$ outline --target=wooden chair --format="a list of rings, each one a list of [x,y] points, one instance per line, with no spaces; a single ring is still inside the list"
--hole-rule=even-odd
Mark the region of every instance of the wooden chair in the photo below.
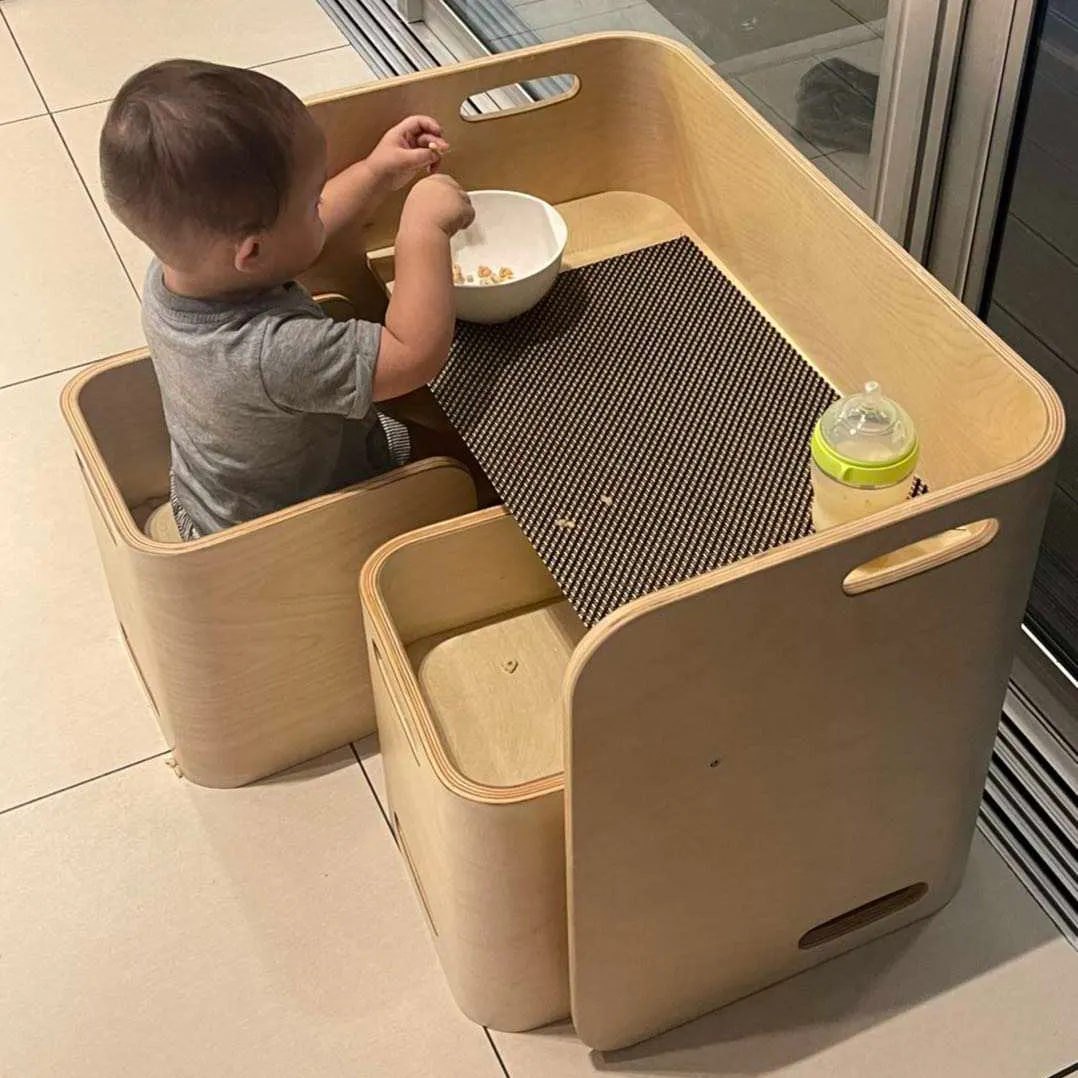
[[[474,510],[474,485],[464,466],[444,457],[426,460],[190,543],[180,543],[168,507],[169,445],[156,378],[147,351],[138,350],[94,364],[77,375],[62,392],[62,411],[72,433],[102,560],[122,632],[167,739],[185,776],[201,785],[225,787],[244,784],[368,734],[375,726],[360,607],[355,588],[356,573],[367,556],[389,538],[425,524]],[[331,314],[350,315],[348,302],[337,296],[327,301]]]

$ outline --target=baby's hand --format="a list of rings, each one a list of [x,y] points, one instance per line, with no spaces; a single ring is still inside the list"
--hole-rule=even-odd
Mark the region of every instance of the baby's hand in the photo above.
[[[393,127],[384,135],[367,159],[367,163],[377,176],[393,190],[401,189],[421,170],[436,167],[449,146],[442,136],[442,128],[434,119],[424,116],[412,116]]]
[[[407,224],[424,224],[433,225],[449,236],[469,226],[475,218],[475,212],[469,198],[455,180],[443,173],[420,180],[409,194],[402,215],[402,229]]]

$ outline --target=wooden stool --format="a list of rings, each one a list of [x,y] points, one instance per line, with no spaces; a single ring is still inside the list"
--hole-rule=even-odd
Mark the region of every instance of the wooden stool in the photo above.
[[[151,512],[144,525],[143,530],[147,537],[157,542],[164,543],[178,543],[182,541],[173,513],[170,503],[164,502]]]

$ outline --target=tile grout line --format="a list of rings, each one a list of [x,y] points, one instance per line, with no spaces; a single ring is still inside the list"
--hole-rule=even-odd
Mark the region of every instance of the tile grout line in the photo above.
[[[67,113],[102,105],[111,102],[112,97],[105,98],[70,106],[47,110],[53,115],[61,115]]]
[[[659,34],[670,40],[698,50],[701,55],[704,51],[673,22],[647,0],[629,0],[625,5],[604,11],[581,15],[577,17],[536,28],[526,24],[528,31],[541,39],[541,43],[551,43],[551,40],[567,40],[560,36],[550,40],[542,38],[542,34],[573,28],[577,34],[598,32],[594,26],[588,26],[583,30],[579,29],[580,24],[600,20],[605,16],[622,14],[633,10],[646,8],[652,11],[670,25],[682,38]],[[514,48],[520,47],[513,36],[507,35],[492,40],[491,47],[495,47],[501,42],[512,42]],[[514,11],[520,11],[528,5],[514,6]],[[708,58],[707,63],[714,63]]]
[[[141,297],[129,270],[120,253],[116,242],[97,204],[56,119],[56,115],[106,103],[110,98],[55,110],[51,108],[21,46],[2,9],[0,9],[0,20],[7,31],[32,83],[42,102],[46,111],[35,115],[4,122],[0,126],[48,116],[97,218],[105,232],[106,237],[137,300],[141,303]],[[303,59],[344,48],[356,52],[347,41],[342,38],[341,44],[267,61],[249,68],[264,67],[295,60]]]
[[[46,115],[60,115],[109,103],[114,98],[108,97],[51,109],[47,104],[25,57],[19,50],[29,76],[42,100],[43,106],[42,111],[10,120],[0,121],[0,127],[30,119],[39,118]],[[249,66],[244,70],[251,70],[316,56],[345,49],[358,53],[346,40],[341,44],[275,59]],[[6,25],[18,50],[19,46],[9,26],[4,19]]]
[[[86,360],[69,366],[36,374],[7,383],[0,384],[0,392],[9,389],[15,388],[60,374],[78,370],[96,361],[97,360]]]
[[[165,749],[161,751],[79,781],[8,807],[0,809],[0,816],[5,815],[49,799],[141,765],[150,761],[169,755],[172,749]]]
[[[295,60],[304,59],[345,48],[355,53],[360,59],[358,51],[343,36],[340,44],[323,49],[312,50],[312,51],[263,62],[246,68],[249,71]]]
[[[95,214],[105,233],[107,239],[120,264],[121,268],[133,291],[137,302],[141,303],[141,297],[129,270],[120,253],[116,242],[101,211],[93,197],[92,193],[65,138],[55,115],[50,112],[49,117],[52,124]]]
[[[395,843],[397,842],[397,838],[386,810],[365,767],[354,742],[349,742],[352,753],[362,773],[370,792]]]
[[[42,118],[48,114],[47,108],[42,111],[8,120],[0,121],[0,128],[27,121]]]
[[[2,7],[0,7],[0,22],[11,38],[14,47],[24,67],[29,78],[43,105],[45,112],[38,114],[39,116],[49,114],[49,106],[38,80],[34,74],[23,49],[10,24]],[[28,119],[33,117],[25,117]]]
[[[846,7],[842,0],[830,0],[833,4],[847,14],[859,24],[864,26],[868,26],[870,21],[876,20],[865,20],[855,12]]]
[[[816,145],[793,124],[786,120],[773,105],[766,101],[740,78],[734,77],[729,80],[730,84],[749,105],[807,160],[814,161],[822,156],[826,156],[826,151]],[[762,109],[768,110],[799,139],[813,150],[811,155],[795,145],[785,133]]]
[[[381,800],[359,753],[355,742],[349,742],[349,746],[366,782],[366,784],[393,839],[394,843],[399,845],[396,834],[390,820],[386,809]],[[488,1027],[481,1026],[485,1035],[489,1046],[496,1060],[504,1078],[511,1078],[510,1073]]]
[[[24,120],[38,118],[48,113],[48,105],[40,86],[31,69],[27,59],[2,8],[0,8],[0,23],[7,32],[31,82],[40,100],[43,111],[19,118],[15,120],[4,121],[0,126],[4,126]]]
[[[511,1078],[510,1073],[494,1040],[490,1029],[484,1026],[483,1029],[490,1047],[493,1052],[498,1063],[505,1078]]]
[[[822,52],[831,53],[879,39],[864,23],[856,23],[843,28],[794,40],[785,44],[715,62],[716,71],[724,78],[745,77],[802,61],[818,55]],[[851,31],[857,36],[852,38]]]
[[[836,150],[823,155],[840,171],[845,175],[859,188],[867,193],[867,188],[865,184],[855,176],[846,168],[843,167],[840,161],[835,159],[837,154],[848,153],[852,151]]]
[[[260,63],[246,69],[246,71],[296,60],[304,59],[343,49],[351,49],[355,51],[348,42],[344,41],[339,45]],[[47,114],[60,115],[109,103],[113,97],[104,98],[54,109],[48,109],[31,117],[23,117],[22,119],[36,118]],[[3,121],[0,126],[8,123],[19,122],[18,120]]]
[[[1072,1075],[1078,1073],[1078,1060],[1076,1062],[1056,1072],[1048,1078],[1067,1078]]]
[[[49,104],[21,46],[7,19],[6,14],[0,8],[0,20],[10,35],[15,48],[35,88],[46,108],[48,117],[75,172],[94,213],[105,232],[108,242],[119,262],[123,273],[135,294],[136,300],[140,302],[139,293],[100,210],[94,200],[87,183],[80,170],[53,112],[49,108]]]
[[[81,174],[58,125],[48,106],[41,87],[16,36],[7,19],[5,12],[0,8],[0,20],[7,32],[46,111],[34,117],[24,117],[23,120],[43,118],[47,114],[54,128],[98,219],[105,231],[111,247],[119,260],[125,276],[134,290],[134,285],[113,240]],[[167,755],[171,750],[167,748],[158,752],[16,804],[0,809],[0,816],[10,813],[148,762]],[[3,385],[0,389],[5,389],[20,385],[85,365],[80,363],[55,371],[33,376]]]
[[[533,34],[540,30],[560,26],[570,25],[578,21],[578,19],[565,20],[545,26],[537,27],[527,21],[526,16],[528,8],[545,2],[545,0],[524,0],[524,2],[511,5],[513,11]],[[616,13],[632,7],[648,6],[661,15],[662,13],[646,0],[617,0],[617,6],[579,16],[579,18],[596,18]]]

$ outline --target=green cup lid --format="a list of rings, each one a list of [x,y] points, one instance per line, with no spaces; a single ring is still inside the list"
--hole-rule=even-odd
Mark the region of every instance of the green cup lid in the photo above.
[[[869,382],[862,393],[841,398],[829,407],[817,424],[813,433],[811,447],[813,461],[822,472],[845,485],[864,488],[878,488],[892,486],[913,475],[919,455],[919,444],[913,422],[901,406],[881,393],[878,383]]]

